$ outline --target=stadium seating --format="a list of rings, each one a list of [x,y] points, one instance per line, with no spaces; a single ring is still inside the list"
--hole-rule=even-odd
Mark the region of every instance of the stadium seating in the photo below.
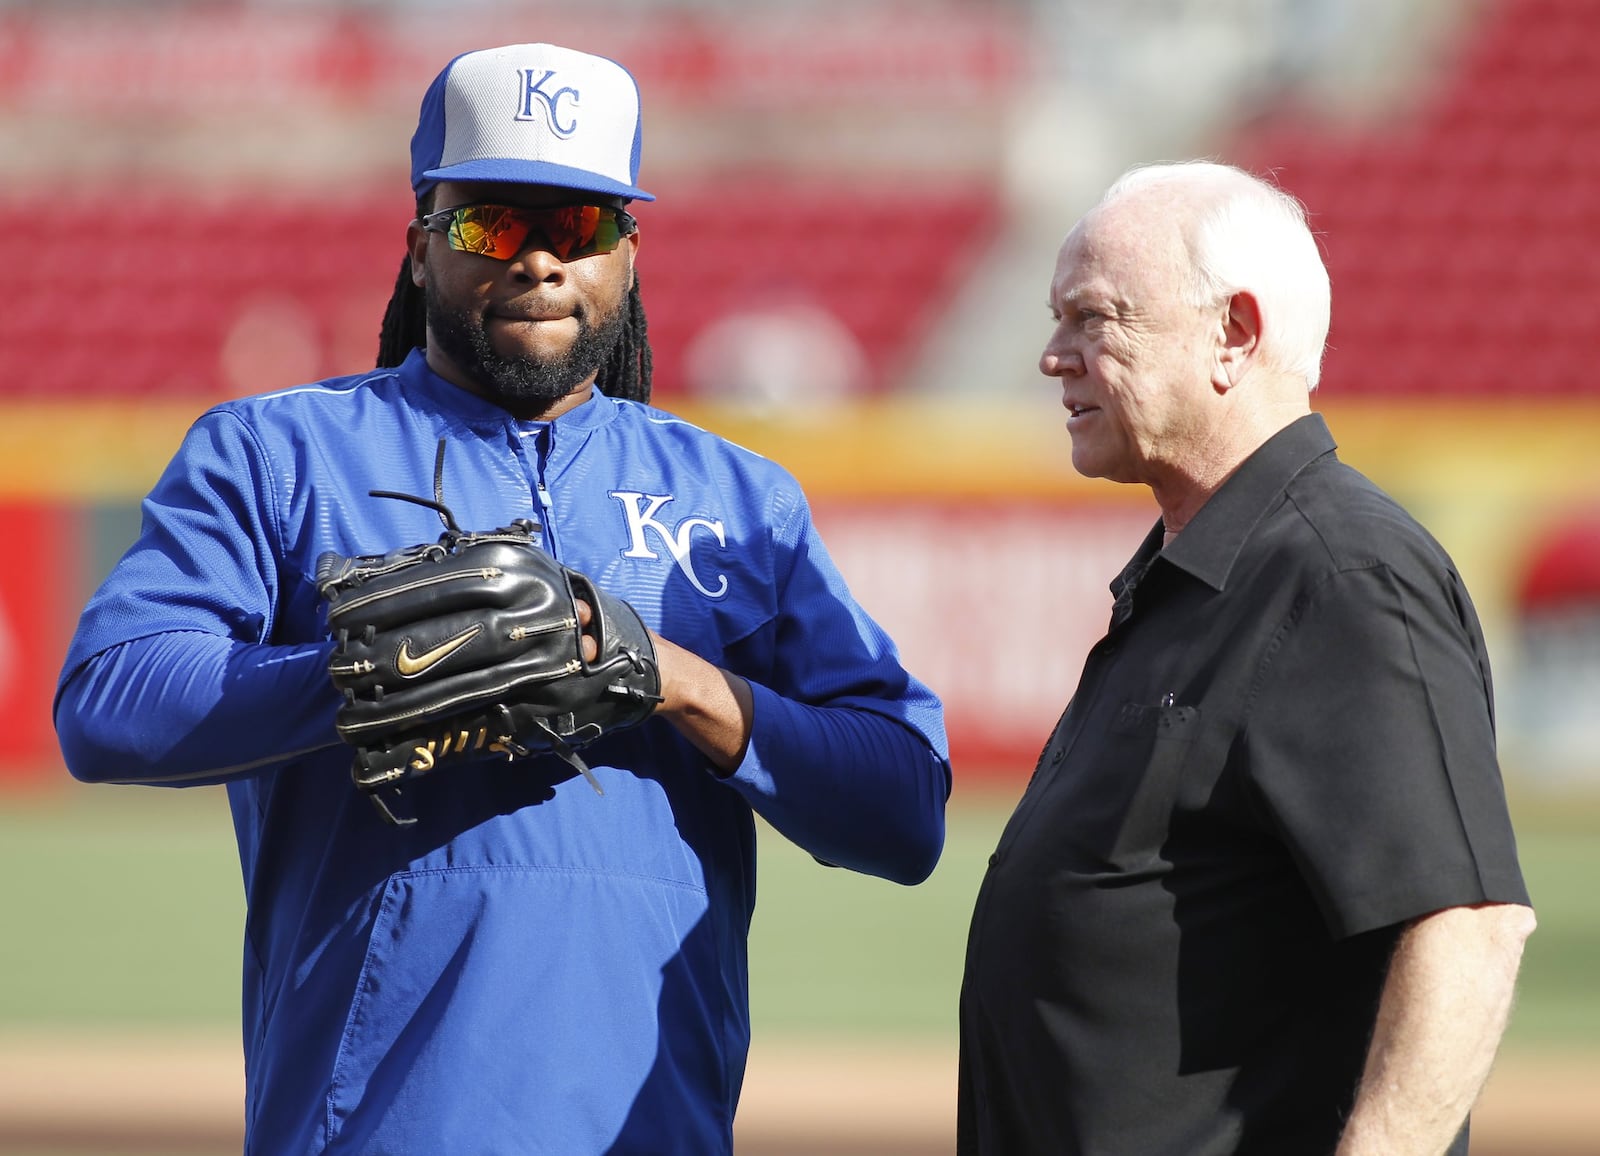
[[[404,198],[352,197],[335,204],[307,197],[191,196],[165,189],[134,191],[95,188],[56,196],[49,209],[55,225],[49,238],[15,227],[0,231],[0,259],[19,291],[0,319],[0,395],[14,398],[185,397],[212,400],[275,384],[251,373],[251,356],[227,358],[224,351],[251,335],[263,345],[261,318],[301,319],[301,333],[281,335],[312,353],[299,361],[319,372],[336,372],[329,353],[347,348],[353,308],[362,310],[366,358],[374,355],[380,318],[402,251],[407,209]],[[22,201],[0,209],[12,222],[38,215],[32,204]]]
[[[1323,387],[1329,394],[1568,395],[1595,394],[1593,301],[1600,300],[1600,208],[1600,5],[1588,0],[1491,0],[1467,31],[1438,82],[1413,111],[1355,135],[1303,116],[1279,116],[1258,125],[1223,152],[1226,159],[1275,174],[1283,185],[1306,203],[1322,240],[1335,289],[1330,358]]]
[[[1434,81],[1412,105],[1358,131],[1278,107],[1219,151],[1224,158],[1273,173],[1309,206],[1336,285],[1326,390],[1329,395],[1592,395],[1590,303],[1600,295],[1600,19],[1595,0],[1483,0]],[[248,191],[197,195],[106,185],[54,196],[48,236],[27,227],[35,200],[0,192],[0,257],[14,290],[0,315],[0,397],[222,397],[283,383],[283,374],[331,375],[370,364],[410,205],[388,185],[318,197]],[[999,196],[990,186],[918,179],[911,191],[879,178],[808,183],[748,172],[699,187],[655,187],[662,199],[637,208],[647,236],[640,255],[660,397],[691,394],[703,387],[690,374],[697,339],[717,319],[795,302],[833,315],[857,345],[865,392],[901,389],[918,342],[945,319],[940,311],[998,226]]]
[[[862,386],[871,393],[896,388],[907,353],[939,315],[966,263],[981,259],[996,229],[997,197],[987,186],[933,186],[909,194],[878,186],[809,186],[767,176],[711,187],[662,189],[657,203],[638,207],[643,235],[639,268],[650,317],[658,386],[667,392],[694,392],[698,384],[687,377],[686,353],[699,332],[712,318],[784,304],[805,303],[832,313],[853,334],[868,369]]]
[[[366,368],[376,352],[379,325],[401,257],[410,203],[390,190],[349,192],[332,198],[244,192],[195,198],[169,192],[93,189],[58,197],[51,208],[57,229],[47,238],[14,226],[0,231],[0,261],[19,290],[0,316],[0,397],[192,397],[215,400],[303,379]],[[856,337],[867,368],[863,389],[891,389],[905,349],[932,320],[948,288],[993,229],[995,208],[988,189],[935,188],[911,194],[839,184],[810,188],[770,177],[749,177],[702,188],[658,189],[660,201],[636,206],[648,239],[639,261],[656,360],[656,388],[661,397],[692,391],[683,367],[686,349],[708,321],[774,295],[811,302],[829,311]],[[5,220],[26,220],[26,204],[0,201]]]

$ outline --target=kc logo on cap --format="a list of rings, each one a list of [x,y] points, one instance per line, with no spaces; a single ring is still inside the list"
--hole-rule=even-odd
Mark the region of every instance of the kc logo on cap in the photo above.
[[[575,111],[581,100],[581,92],[567,85],[552,92],[544,88],[556,74],[555,69],[548,69],[535,80],[533,70],[519,70],[523,80],[523,104],[516,116],[523,121],[535,117],[534,107],[536,103],[542,109],[552,131],[560,138],[567,139],[577,131]],[[564,99],[570,102],[571,110],[567,123],[562,124],[560,108]]]
[[[638,86],[627,69],[608,59],[549,44],[523,44],[470,52],[453,59],[433,82],[424,97],[412,148],[412,184],[419,197],[440,180],[491,181],[550,185],[634,199],[655,199],[636,185],[642,134]]]

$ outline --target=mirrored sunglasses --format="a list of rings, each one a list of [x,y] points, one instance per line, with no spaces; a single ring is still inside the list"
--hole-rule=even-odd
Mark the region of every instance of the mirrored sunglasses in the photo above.
[[[608,205],[575,205],[536,208],[493,204],[468,204],[434,212],[419,218],[423,229],[444,234],[451,249],[508,262],[528,247],[532,238],[542,239],[543,247],[565,262],[596,254],[610,253],[618,247],[623,237],[637,231],[637,221],[622,209]]]

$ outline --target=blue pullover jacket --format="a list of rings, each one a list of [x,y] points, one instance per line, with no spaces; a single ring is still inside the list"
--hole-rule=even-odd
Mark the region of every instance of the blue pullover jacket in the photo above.
[[[941,851],[949,769],[939,701],[901,667],[893,643],[853,600],[815,531],[801,488],[782,467],[667,413],[599,395],[549,423],[529,423],[436,377],[416,351],[403,366],[226,403],[201,416],[144,504],[141,535],[87,606],[63,668],[55,719],[69,770],[84,781],[227,785],[246,892],[243,997],[247,1154],[727,1153],[749,1039],[746,939],[755,900],[754,811],[823,862],[911,884],[927,877]],[[378,553],[439,535],[436,512],[368,493],[384,489],[433,497],[439,441],[444,440],[443,497],[464,529],[491,529],[523,516],[540,522],[544,548],[634,606],[657,632],[752,682],[755,729],[742,765],[725,779],[659,718],[585,749],[603,797],[556,757],[466,763],[408,785],[402,801],[417,824],[389,827],[350,783],[351,751],[336,739],[325,616],[312,579],[321,552]]]

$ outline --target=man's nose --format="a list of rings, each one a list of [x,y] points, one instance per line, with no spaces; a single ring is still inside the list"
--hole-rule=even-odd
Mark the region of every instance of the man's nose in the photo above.
[[[535,233],[530,235],[522,250],[511,260],[512,272],[526,276],[533,280],[541,282],[565,279],[566,265],[556,253],[545,238]]]
[[[1041,373],[1048,377],[1059,377],[1076,375],[1082,372],[1083,364],[1080,354],[1065,343],[1052,341],[1045,346],[1041,354],[1039,365]]]

